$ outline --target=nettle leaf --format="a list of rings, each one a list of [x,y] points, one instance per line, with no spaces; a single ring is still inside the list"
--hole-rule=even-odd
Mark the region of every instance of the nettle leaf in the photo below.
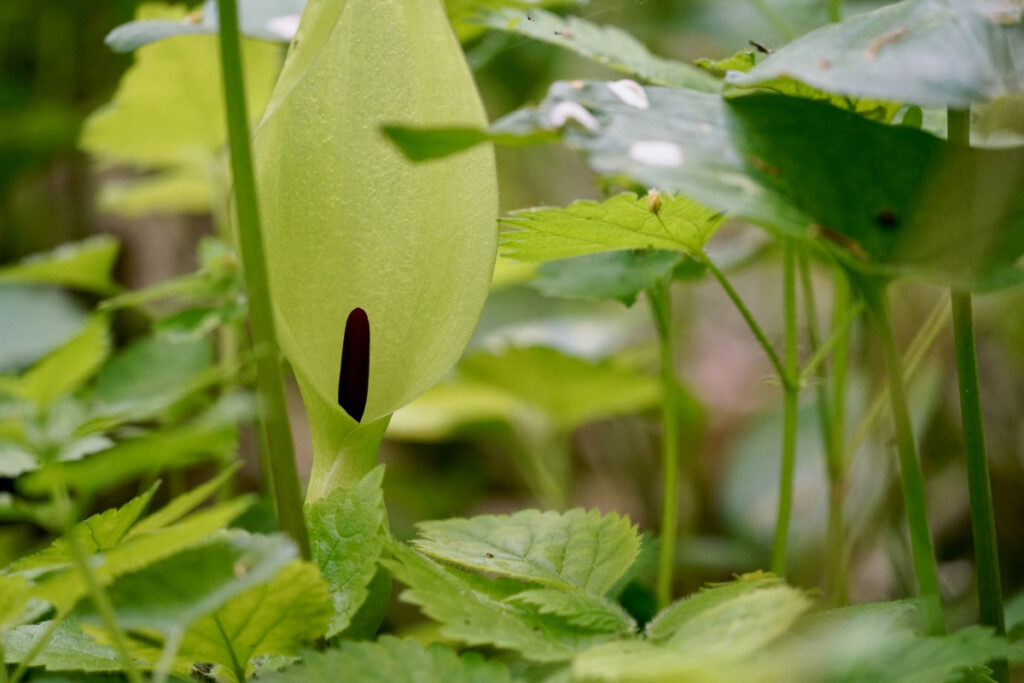
[[[543,614],[536,607],[511,600],[518,593],[535,585],[507,579],[491,580],[439,564],[399,542],[393,542],[390,549],[394,557],[381,562],[409,587],[401,596],[403,600],[418,605],[426,615],[440,622],[442,635],[472,645],[491,645],[516,651],[529,660],[544,662],[565,661],[594,644],[607,640],[613,635],[586,631],[555,614]]]
[[[41,667],[48,671],[75,671],[96,672],[117,671],[122,668],[121,658],[113,648],[99,643],[82,629],[76,616],[71,615],[58,625],[46,640],[46,644],[32,659],[32,666]],[[44,621],[36,624],[24,625],[0,633],[5,661],[10,664],[17,664],[24,660],[51,628],[52,622]]]
[[[369,585],[378,570],[378,562],[387,536],[386,519],[382,488],[384,466],[378,466],[354,486],[347,489],[338,489],[306,506],[306,515],[313,558],[328,586],[334,606],[334,615],[328,628],[327,637],[332,637],[348,627],[353,617],[369,595]]]
[[[523,10],[506,8],[484,13],[477,21],[490,28],[514,33],[559,46],[614,69],[628,73],[654,84],[712,92],[719,90],[718,82],[695,66],[653,55],[641,43],[628,33],[616,27],[597,25],[575,16],[562,17],[540,9]]]
[[[109,354],[111,345],[108,319],[102,315],[92,315],[78,334],[50,353],[45,356],[19,377],[0,376],[0,394],[6,393],[26,401],[31,401],[42,407],[48,406],[57,399],[78,389],[96,373]]]
[[[640,536],[628,518],[612,513],[603,516],[596,510],[573,509],[565,513],[525,510],[509,515],[484,515],[471,518],[424,522],[417,525],[420,537],[413,541],[414,547],[427,554],[462,566],[558,587],[580,589],[592,595],[602,595],[609,591],[635,560],[639,552]]]
[[[720,212],[704,207],[685,197],[654,194],[641,198],[631,193],[622,193],[602,202],[578,201],[565,208],[537,208],[516,211],[500,220],[502,224],[515,230],[501,234],[503,255],[521,260],[541,261],[622,249],[665,249],[681,251],[695,258],[699,257],[707,242],[725,220]]]
[[[678,252],[643,249],[590,254],[552,261],[544,264],[538,268],[538,277],[529,285],[545,295],[553,297],[594,301],[615,300],[631,307],[640,294],[670,277],[686,258]]]
[[[141,12],[137,20],[117,27],[108,34],[105,41],[115,52],[129,52],[154,42],[181,35],[217,35],[219,28],[217,0],[207,0],[201,8],[183,17],[177,12],[169,9],[162,12]],[[242,0],[238,3],[239,29],[242,35],[266,41],[287,43],[293,38],[307,0]]]
[[[0,283],[53,284],[97,294],[110,294],[118,290],[118,286],[112,279],[112,270],[120,249],[120,242],[112,236],[97,236],[78,242],[65,244],[52,251],[30,256],[16,264],[0,269]]]
[[[1002,0],[906,0],[817,29],[779,49],[748,72],[730,74],[729,83],[750,86],[788,77],[819,89],[848,96],[963,109],[974,103],[995,99],[1024,90],[1024,73],[1016,66],[1024,62],[1024,31],[1019,3]]]
[[[404,640],[391,636],[384,636],[373,642],[344,641],[338,648],[320,652],[308,651],[302,653],[302,664],[277,673],[261,676],[268,683],[335,683],[342,672],[347,679],[364,683],[511,683],[512,677],[506,666],[498,661],[487,661],[478,653],[467,653],[460,655],[450,648],[438,643],[425,646],[413,640]]]

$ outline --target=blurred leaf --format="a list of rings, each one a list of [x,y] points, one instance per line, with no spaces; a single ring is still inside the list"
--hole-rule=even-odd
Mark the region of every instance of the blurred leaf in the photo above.
[[[214,347],[211,339],[169,339],[165,336],[153,335],[136,341],[113,356],[98,374],[95,386],[95,397],[103,406],[100,410],[109,411],[121,407],[130,408],[132,403],[157,401],[163,404],[180,398],[183,391],[188,388],[194,376],[210,368],[214,359]]]
[[[35,454],[27,450],[17,443],[13,443],[0,441],[0,478],[15,478],[24,473],[38,468],[39,463]]]
[[[554,586],[579,589],[593,595],[604,595],[633,563],[639,553],[640,539],[637,529],[627,518],[614,513],[603,516],[596,510],[586,511],[578,508],[564,513],[523,510],[510,515],[484,515],[471,518],[422,522],[416,525],[420,536],[412,542],[416,549],[431,556],[466,567]]]
[[[1024,30],[1019,3],[1005,0],[906,0],[816,30],[779,49],[746,74],[732,74],[729,83],[750,86],[788,76],[819,89],[848,96],[944,107],[961,108],[1024,90],[1024,74],[1017,65],[1024,63]]]
[[[1009,637],[1013,640],[1018,640],[1024,637],[1024,593],[1020,593],[1008,600],[1005,606],[1005,613],[1007,632]]]
[[[260,677],[268,683],[336,683],[340,671],[345,673],[346,679],[363,683],[511,683],[512,679],[508,670],[501,662],[487,661],[478,653],[470,652],[460,655],[449,647],[436,643],[425,646],[413,640],[402,640],[386,634],[374,642],[343,641],[338,648],[320,652],[314,651],[303,652],[301,664],[277,673]]]
[[[93,315],[79,334],[40,360],[20,377],[0,376],[0,394],[6,393],[44,408],[60,397],[73,392],[92,377],[105,360],[110,351],[109,321],[102,315]]]
[[[524,587],[522,583],[506,580],[491,581],[451,567],[442,566],[401,543],[395,542],[391,545],[393,559],[382,560],[383,564],[410,588],[401,594],[403,600],[420,606],[426,615],[442,623],[441,633],[447,637],[472,645],[492,645],[520,652],[527,660],[547,662],[568,660],[589,646],[607,639],[606,635],[585,632],[555,615],[545,615],[527,605],[516,605],[507,600]]]
[[[58,285],[97,294],[110,294],[118,290],[118,286],[110,277],[120,249],[120,242],[112,236],[97,236],[78,242],[64,244],[50,252],[32,255],[13,265],[0,269],[0,283],[49,284]]]
[[[475,425],[490,423],[502,423],[511,420],[517,409],[521,408],[521,400],[497,387],[455,380],[437,384],[411,403],[397,410],[389,424],[387,433],[390,438],[429,441],[441,441]]]
[[[214,35],[218,33],[218,12],[216,0],[207,0],[201,8],[184,17],[174,8],[141,10],[137,20],[117,27],[108,34],[105,41],[115,52],[129,52],[154,42],[177,36],[207,34]],[[307,0],[241,0],[238,4],[239,30],[243,36],[274,42],[291,42]]]
[[[86,315],[79,304],[67,293],[50,287],[5,285],[0,287],[0,319],[20,321],[18,325],[0,325],[0,373],[7,373],[19,370],[38,360],[71,338],[84,324]]]
[[[552,130],[539,130],[502,132],[460,127],[454,128],[418,127],[394,125],[386,125],[381,127],[382,132],[412,161],[421,161],[444,157],[473,147],[486,142],[512,148],[539,145],[557,140],[557,134]]]
[[[568,623],[584,631],[611,634],[621,634],[632,633],[636,627],[635,621],[617,604],[606,598],[584,592],[541,588],[521,591],[509,598],[509,602],[527,604],[535,606],[541,614],[551,614],[561,616]]]
[[[517,210],[499,222],[515,230],[502,233],[503,255],[522,260],[548,260],[601,252],[628,249],[658,249],[679,250],[697,259],[712,235],[724,221],[724,215],[681,196],[663,196],[656,194],[641,198],[631,193],[622,193],[602,202],[578,201],[565,208],[540,208]]]
[[[91,672],[116,671],[122,668],[121,659],[113,648],[98,643],[81,629],[77,618],[73,614],[57,626],[43,648],[32,658],[32,665],[50,671],[82,671]],[[6,662],[12,664],[21,662],[45,635],[52,622],[44,621],[36,624],[25,625],[0,633],[0,637]]]
[[[638,295],[669,277],[685,257],[678,252],[650,250],[631,250],[590,254],[552,261],[544,264],[538,269],[539,277],[530,285],[546,296],[594,301],[617,300],[627,306],[633,306]]]
[[[220,488],[241,466],[241,462],[234,462],[208,481],[173,499],[159,510],[145,517],[132,527],[128,534],[129,537],[163,528],[179,520],[193,510],[207,498]]]
[[[339,488],[308,506],[306,512],[312,556],[328,585],[334,607],[334,613],[326,634],[329,638],[345,630],[369,594],[368,587],[378,570],[378,560],[383,548],[387,532],[385,524],[386,514],[381,487],[385,468],[379,465],[351,488]]]
[[[519,10],[508,8],[485,13],[479,20],[485,26],[526,36],[565,48],[614,69],[628,73],[654,84],[712,92],[719,90],[718,82],[696,67],[689,64],[654,56],[630,34],[616,27],[595,25],[576,16],[562,17],[540,9]]]
[[[691,596],[664,609],[647,625],[646,634],[653,642],[670,641],[690,620],[750,593],[768,588],[774,588],[782,585],[782,580],[770,574],[755,573],[742,576],[736,581],[706,587]]]
[[[112,180],[102,185],[97,201],[97,206],[101,212],[117,214],[129,218],[136,218],[152,214],[207,213],[213,204],[210,179],[201,169],[184,165],[175,166],[152,178],[148,177],[126,181]]]
[[[22,575],[0,575],[0,634],[7,624],[17,619],[28,601],[29,590],[30,586]]]

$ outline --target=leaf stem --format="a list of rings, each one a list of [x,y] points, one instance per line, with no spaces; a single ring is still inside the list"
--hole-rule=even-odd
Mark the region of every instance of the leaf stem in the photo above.
[[[791,517],[796,454],[799,401],[799,387],[795,382],[787,381],[784,385],[784,422],[777,520],[772,550],[771,571],[781,577],[785,577],[788,543],[788,535]],[[795,246],[788,239],[783,246],[783,306],[785,333],[785,366],[784,377],[795,378],[798,368],[796,293],[796,259]]]
[[[670,280],[665,279],[647,292],[658,336],[660,355],[660,370],[662,385],[662,414],[663,428],[662,451],[662,505],[661,538],[657,590],[659,610],[671,603],[675,564],[675,547],[677,536],[678,506],[679,414],[676,399],[677,394],[674,359],[674,347],[672,331],[672,310]]]
[[[842,515],[846,491],[846,481],[847,459],[843,448],[846,430],[846,396],[850,349],[850,321],[857,316],[864,305],[859,301],[851,307],[849,281],[845,273],[836,266],[833,279],[833,336],[839,336],[832,362],[832,391],[831,412],[828,427],[835,452],[829,452],[828,464],[830,472],[828,526],[831,545],[829,551],[831,580],[830,585],[834,602],[837,606],[845,606],[849,600],[848,566],[847,557],[849,552]],[[841,322],[837,320],[840,315],[846,316]]]
[[[902,359],[896,344],[884,284],[868,283],[863,287],[869,311],[879,334],[887,371],[891,406],[896,435],[896,442],[915,573],[926,629],[931,634],[940,634],[946,631],[939,592],[937,567],[928,524],[924,479],[911,424],[908,404],[904,389]]]
[[[859,301],[853,304],[847,303],[841,308],[834,308],[834,316],[831,324],[832,329],[829,338],[823,343],[814,347],[811,355],[800,370],[797,382],[802,386],[806,384],[817,369],[834,351],[837,358],[841,353],[848,353],[848,348],[844,350],[843,346],[849,342],[849,331],[852,324],[864,309],[864,303]],[[842,288],[849,292],[844,275],[840,272],[836,274],[835,292]],[[848,292],[844,300],[848,302],[849,298]]]
[[[842,0],[828,0],[829,21],[832,23],[839,23],[842,19]]]
[[[218,3],[221,59],[231,163],[239,228],[238,237],[249,303],[252,339],[257,358],[257,378],[261,409],[262,445],[269,463],[280,527],[295,540],[305,558],[310,559],[309,543],[303,513],[301,487],[299,481],[281,371],[262,240],[248,125],[236,0],[222,0]]]
[[[993,627],[998,635],[1006,633],[1001,586],[994,512],[983,425],[973,319],[972,298],[970,292],[951,290],[951,303],[963,434],[966,453],[966,462],[979,600],[979,620],[982,625]],[[948,138],[951,144],[970,146],[970,110],[952,110],[948,111]],[[1009,677],[1007,661],[1002,660],[990,663],[996,681],[1004,683]]]

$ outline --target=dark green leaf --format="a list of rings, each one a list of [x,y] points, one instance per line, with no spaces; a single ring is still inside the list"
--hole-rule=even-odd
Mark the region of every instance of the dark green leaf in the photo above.
[[[674,270],[686,257],[675,251],[636,250],[591,254],[549,262],[539,266],[539,277],[529,284],[547,296],[595,301],[616,300],[630,307],[635,301],[638,295],[671,275]]]

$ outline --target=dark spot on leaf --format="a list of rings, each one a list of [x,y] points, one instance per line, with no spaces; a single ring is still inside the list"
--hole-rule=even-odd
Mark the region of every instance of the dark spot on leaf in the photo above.
[[[355,421],[360,421],[364,413],[368,394],[370,354],[370,329],[367,314],[363,309],[357,307],[351,311],[346,322],[343,343],[338,388],[338,403]]]
[[[900,221],[898,215],[893,211],[889,209],[886,209],[879,212],[876,217],[878,225],[884,229],[891,230],[899,227]]]
[[[493,559],[494,557],[494,555],[493,554],[489,552],[485,552],[485,558],[489,559]]]
[[[827,226],[819,224],[816,224],[811,227],[811,232],[815,237],[819,237],[829,241],[852,254],[863,261],[867,261],[868,257],[865,251],[857,241]]]

